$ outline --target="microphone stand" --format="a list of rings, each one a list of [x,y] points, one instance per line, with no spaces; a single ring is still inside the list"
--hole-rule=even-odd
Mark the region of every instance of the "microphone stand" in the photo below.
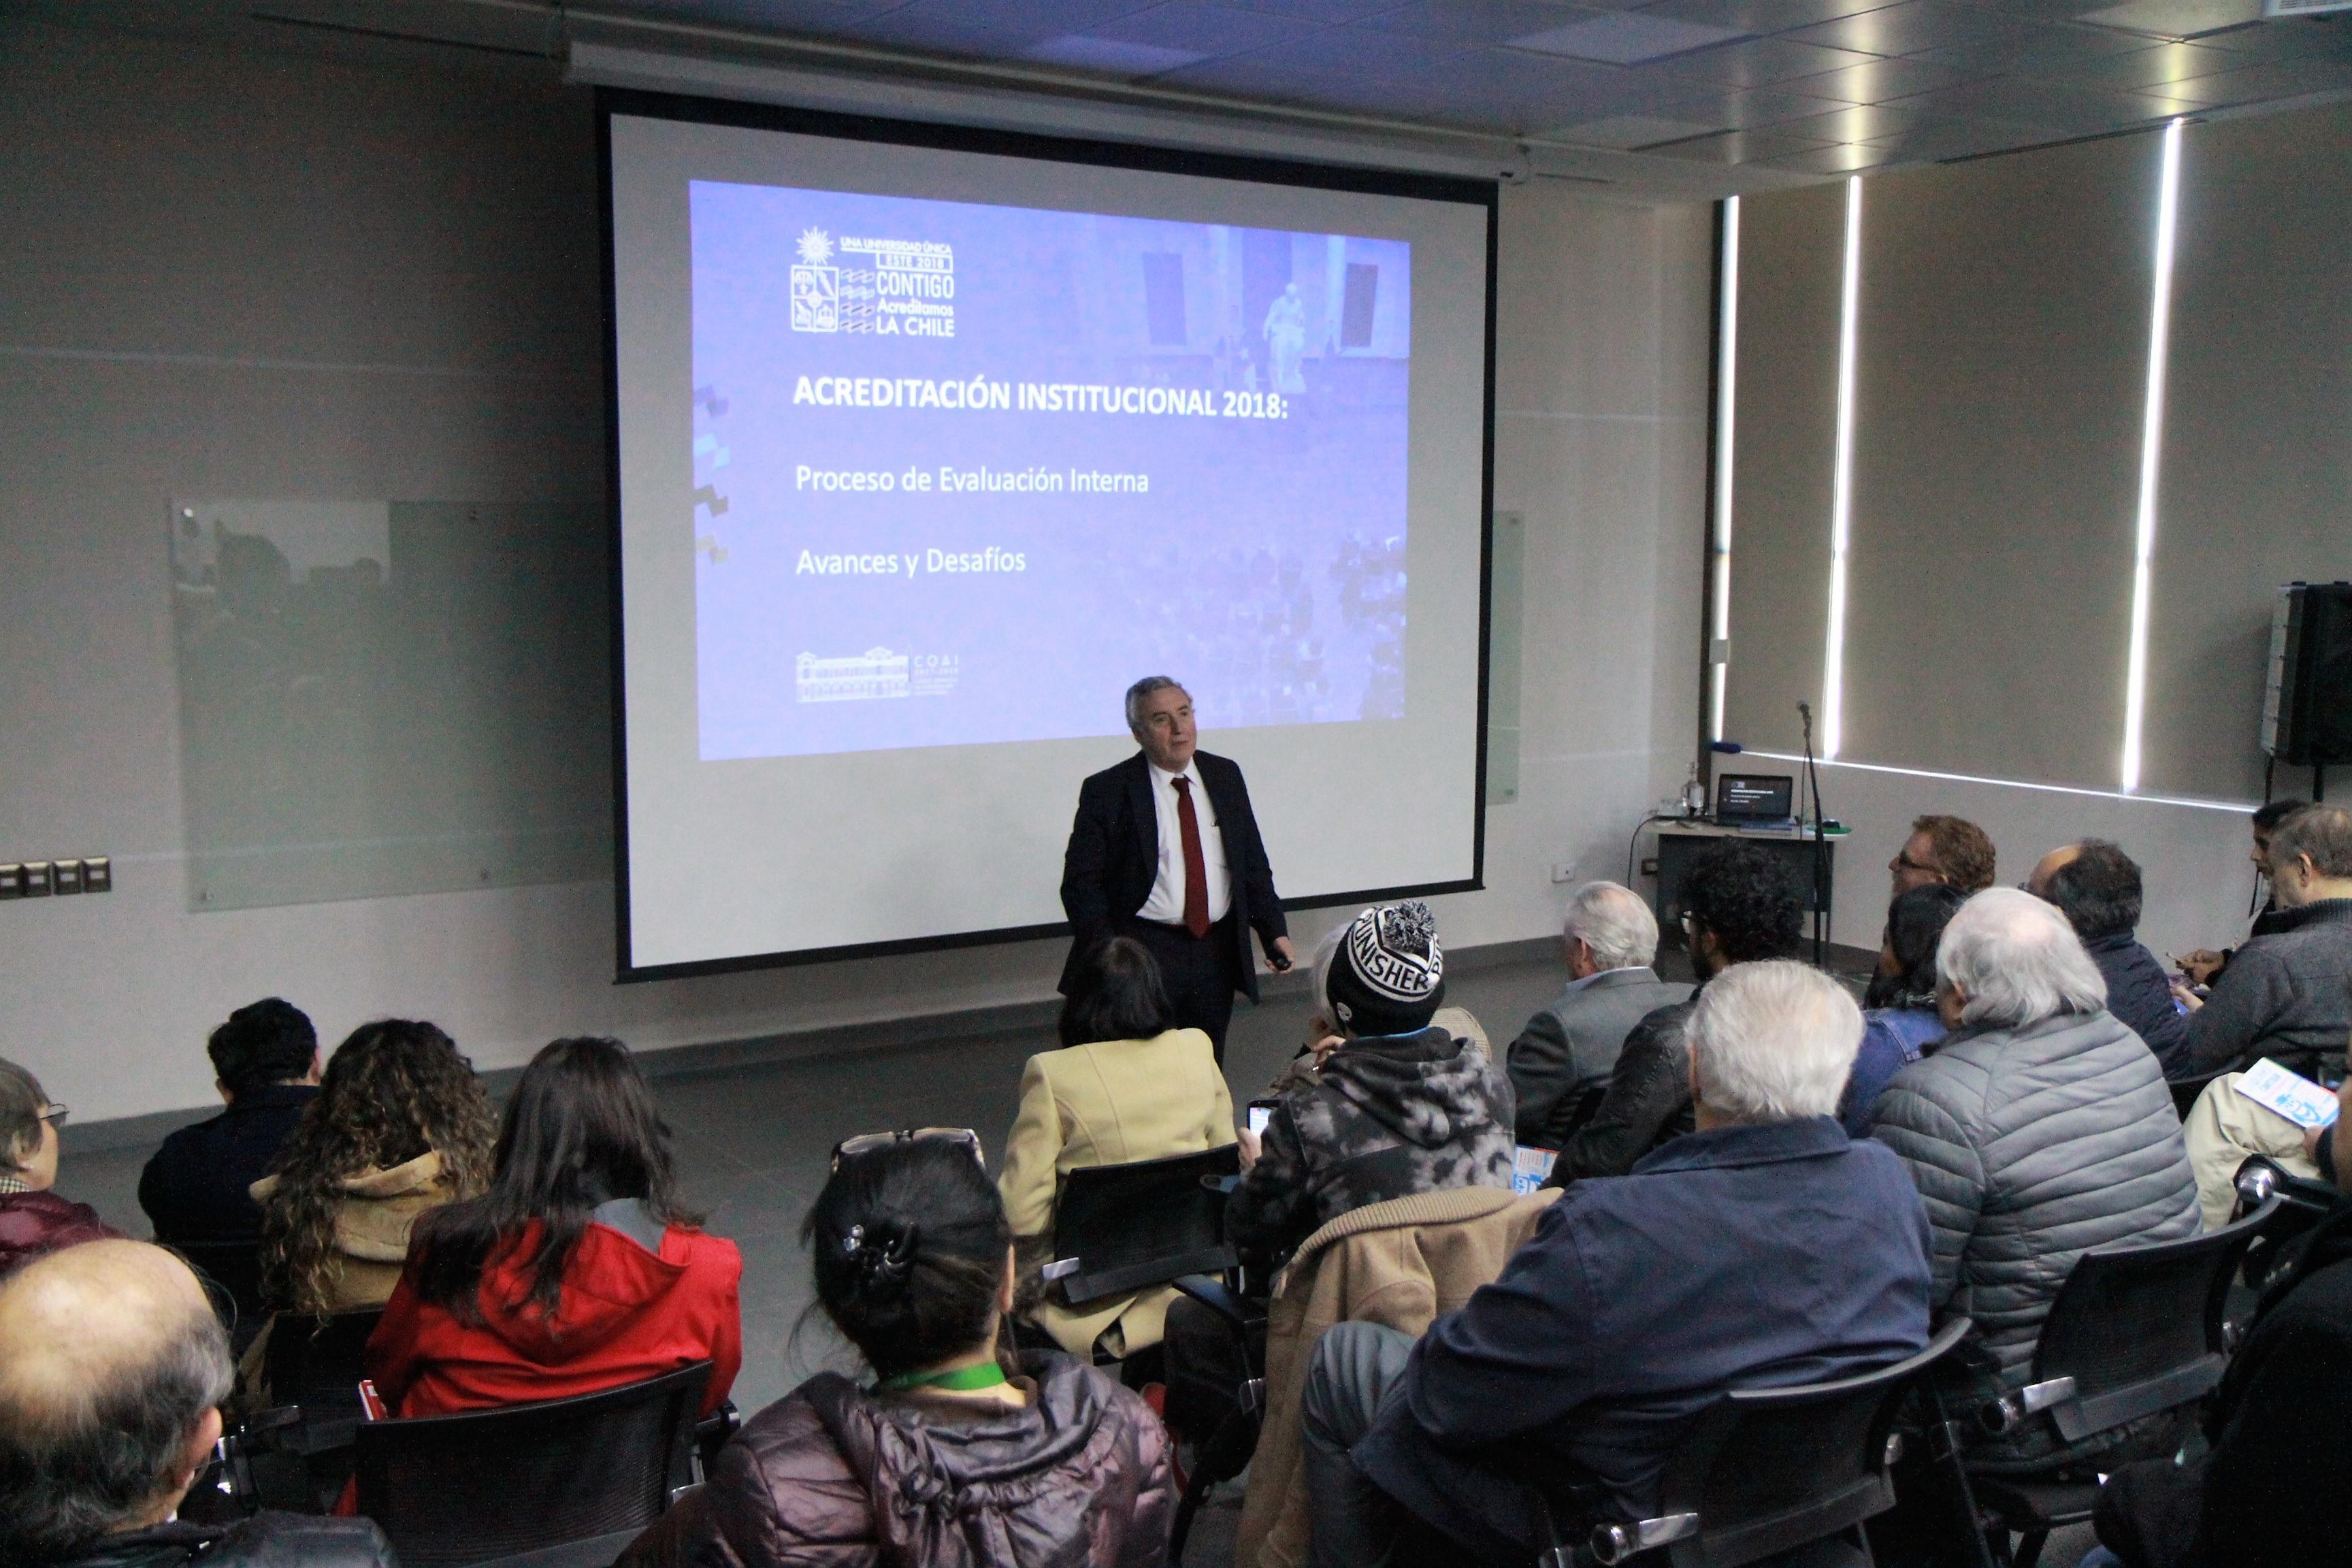
[[[1822,829],[1822,815],[1813,741],[1813,721],[1810,702],[1798,703],[1803,729],[1803,767],[1811,795],[1811,851],[1812,882],[1811,901],[1813,930],[1812,958],[1816,969],[1824,966],[1826,921],[1824,906],[1827,878],[1826,840]]]

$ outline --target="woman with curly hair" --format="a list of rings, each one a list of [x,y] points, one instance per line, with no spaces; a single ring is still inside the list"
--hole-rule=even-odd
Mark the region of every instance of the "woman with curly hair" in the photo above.
[[[327,1065],[319,1093],[279,1156],[275,1173],[250,1188],[264,1215],[261,1265],[264,1297],[281,1310],[323,1314],[380,1305],[390,1298],[404,1267],[412,1225],[429,1209],[479,1194],[488,1184],[497,1129],[493,1109],[469,1063],[447,1035],[430,1023],[389,1018],[362,1026],[345,1040]]]

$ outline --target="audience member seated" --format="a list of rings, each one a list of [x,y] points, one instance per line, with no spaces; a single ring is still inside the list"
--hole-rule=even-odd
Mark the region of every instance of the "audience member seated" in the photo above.
[[[396,1558],[373,1521],[266,1512],[223,1525],[177,1521],[175,1512],[223,1432],[220,1406],[233,1379],[227,1340],[194,1274],[170,1252],[144,1243],[108,1240],[61,1251],[27,1265],[0,1283],[0,1561],[14,1568],[395,1568]]]
[[[480,1194],[488,1184],[497,1129],[495,1111],[468,1062],[447,1036],[430,1023],[382,1019],[356,1029],[333,1055],[319,1093],[282,1152],[276,1173],[253,1184],[264,1212],[262,1273],[264,1298],[283,1310],[319,1315],[383,1305],[401,1278],[414,1222],[432,1207]]]
[[[1244,1174],[1231,1195],[1226,1215],[1227,1236],[1235,1247],[1256,1257],[1283,1257],[1321,1225],[1352,1209],[1412,1194],[1467,1185],[1510,1186],[1515,1161],[1510,1084],[1483,1047],[1429,1026],[1444,997],[1443,955],[1433,916],[1424,903],[1415,900],[1365,910],[1344,928],[1330,952],[1323,995],[1340,1033],[1318,1046],[1315,1079],[1289,1089],[1271,1112],[1262,1141],[1244,1129],[1240,1135]]]
[[[261,1215],[248,1189],[267,1173],[316,1094],[320,1074],[317,1033],[305,1013],[273,996],[238,1009],[208,1037],[207,1051],[215,1072],[215,1088],[227,1108],[222,1114],[169,1134],[143,1169],[137,1195],[159,1241],[168,1244],[253,1245],[260,1240]]]
[[[2093,838],[2053,850],[2036,865],[2025,889],[2058,907],[2107,983],[2107,1010],[2147,1043],[2169,1077],[2176,1076],[2184,1050],[2186,1024],[2161,963],[2135,936],[2144,902],[2141,868],[2112,842]]]
[[[1798,950],[1802,926],[1801,901],[1781,864],[1755,846],[1727,841],[1693,858],[1679,892],[1691,963],[1701,986],[1692,998],[1653,1010],[1633,1029],[1612,1067],[1605,1093],[1583,1126],[1561,1143],[1548,1185],[1559,1186],[1584,1177],[1623,1175],[1650,1151],[1693,1127],[1685,1026],[1709,978],[1733,964],[1791,956]]]
[[[1891,898],[1913,888],[1928,884],[1946,885],[1967,896],[1991,887],[1995,877],[1996,849],[1989,836],[1974,823],[1950,816],[1925,815],[1915,819],[1912,833],[1887,868],[1892,875]]]
[[[528,1066],[506,1107],[487,1192],[430,1211],[415,1226],[407,1267],[366,1350],[367,1373],[394,1415],[417,1416],[569,1396],[641,1381],[705,1359],[713,1362],[705,1411],[724,1402],[740,1363],[740,1254],[733,1243],[706,1235],[677,1202],[667,1138],[650,1091],[625,1046],[611,1039],[571,1038],[551,1043]]]
[[[58,1126],[67,1118],[67,1107],[52,1103],[33,1075],[15,1064],[0,1058],[0,1276],[49,1251],[118,1235],[90,1206],[67,1200],[51,1190],[57,1177],[59,1153]]]
[[[1409,1516],[1483,1561],[1528,1563],[1533,1552],[1528,1500],[1518,1480],[1481,1465],[1472,1451],[1498,1444],[1557,1458],[1602,1490],[1607,1518],[1654,1516],[1662,1466],[1691,1419],[1727,1390],[1825,1381],[1874,1370],[1916,1353],[1928,1338],[1928,1227],[1902,1166],[1881,1146],[1850,1140],[1832,1117],[1863,1030],[1857,1005],[1833,980],[1792,962],[1728,967],[1701,992],[1691,1015],[1686,1072],[1698,1110],[1696,1131],[1640,1161],[1633,1178],[1582,1181],[1567,1189],[1498,1278],[1416,1340],[1370,1322],[1337,1323],[1318,1342],[1304,1396],[1303,1423],[1318,1565],[1381,1563]]]
[[[2095,1526],[2102,1542],[2130,1568],[2298,1568],[2341,1560],[2345,1550],[2340,1510],[2325,1500],[2338,1496],[2352,1466],[2352,1208],[2341,1206],[2311,1236],[2287,1279],[2266,1293],[2204,1419],[2207,1450],[2178,1464],[2168,1456],[2125,1465],[2102,1488]]]
[[[1557,998],[1532,1016],[1508,1050],[1508,1070],[1517,1100],[1516,1136],[1519,1144],[1556,1150],[1582,1124],[1589,1097],[1603,1088],[1632,1029],[1654,1010],[1686,1000],[1693,987],[1662,982],[1651,967],[1660,936],[1655,918],[1639,895],[1619,884],[1596,880],[1571,891],[1563,932],[1564,957],[1571,978]]]
[[[979,1161],[976,1136],[937,1131],[852,1139],[835,1152],[834,1173],[810,1211],[802,1237],[813,1248],[815,1296],[828,1318],[859,1352],[875,1381],[823,1373],[751,1417],[719,1454],[709,1484],[687,1497],[623,1555],[622,1568],[784,1568],[811,1563],[932,1565],[939,1568],[1143,1568],[1163,1562],[1174,1500],[1165,1434],[1143,1399],[1083,1362],[1054,1352],[1012,1355],[1001,1331],[1013,1297],[1013,1232]]]
[[[2270,839],[2278,824],[2312,803],[2298,799],[2269,801],[2252,813],[2250,823],[2252,844],[2249,858],[2256,871],[2262,904],[2253,920],[2250,935],[2268,935],[2278,910],[2270,859]],[[2226,966],[2236,950],[2199,949],[2175,961],[2194,985],[2210,986]]]
[[[1876,1099],[1901,1067],[1920,1059],[1947,1033],[1935,997],[1935,957],[1944,930],[1966,897],[1945,884],[1917,886],[1896,897],[1891,904],[1878,963],[1865,992],[1864,1037],[1838,1111],[1839,1119],[1852,1137],[1865,1137]]]
[[[1984,1362],[1975,1392],[1988,1397],[2026,1384],[2040,1328],[2077,1257],[2096,1245],[2172,1240],[2197,1233],[2195,1186],[2169,1092],[2152,1052],[2104,1007],[2104,979],[2057,910],[2023,890],[1997,889],[1971,897],[1945,929],[1937,961],[1938,1006],[1950,1033],[1933,1053],[1900,1070],[1875,1102],[1872,1132],[1905,1163],[1926,1202],[1934,1234],[1934,1304],[1973,1317]],[[2016,1436],[1989,1441],[1969,1458],[1988,1469],[2042,1468],[2059,1457],[2044,1423],[2028,1423]]]
[[[2276,910],[2264,931],[2240,948],[2204,999],[2184,989],[2179,993],[2190,1010],[2180,1077],[2247,1069],[2264,1056],[2307,1078],[2333,1079],[2343,1071],[2347,1035],[2352,1032],[2352,810],[2321,804],[2294,813],[2273,828],[2270,847]]]
[[[1116,937],[1098,943],[1077,965],[1059,1022],[1064,1048],[1032,1057],[1023,1073],[1019,1110],[1007,1139],[999,1190],[1015,1237],[1028,1251],[1042,1252],[1049,1237],[1060,1176],[1076,1168],[1149,1160],[1223,1147],[1235,1140],[1230,1093],[1204,1031],[1176,1028],[1158,965],[1149,950],[1131,938]],[[1113,1360],[1160,1343],[1172,1289],[1160,1289],[1075,1310],[1050,1300],[1039,1302],[1032,1316],[1070,1354],[1090,1359],[1098,1342]]]

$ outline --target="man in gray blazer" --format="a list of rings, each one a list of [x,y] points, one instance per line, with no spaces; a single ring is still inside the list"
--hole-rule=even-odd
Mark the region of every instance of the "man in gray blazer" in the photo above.
[[[1565,960],[1572,978],[1557,998],[1532,1016],[1507,1052],[1507,1070],[1517,1094],[1516,1137],[1520,1144],[1557,1149],[1577,1128],[1607,1082],[1627,1036],[1648,1012],[1688,998],[1692,986],[1661,982],[1651,967],[1659,935],[1654,916],[1636,892],[1612,881],[1582,883],[1570,893],[1563,932]]]

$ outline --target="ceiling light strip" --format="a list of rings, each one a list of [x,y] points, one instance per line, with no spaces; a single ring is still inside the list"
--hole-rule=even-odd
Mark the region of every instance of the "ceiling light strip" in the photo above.
[[[1740,198],[1734,195],[1723,201],[1719,262],[1720,295],[1718,309],[1712,546],[1713,592],[1709,636],[1709,739],[1724,740],[1730,628],[1730,580],[1733,521],[1733,469],[1738,304]]]
[[[2184,120],[2176,117],[2163,134],[2158,207],[2156,228],[2148,352],[2136,526],[2132,605],[2125,697],[2125,729],[2120,768],[2120,787],[2126,794],[2137,791],[2141,779],[2146,686],[2147,645],[2151,614],[2153,558],[2157,531],[2164,397],[2168,357],[2171,283],[2174,262],[2179,162]]]
[[[1859,301],[1863,179],[1856,175],[1848,177],[1843,265],[1831,527],[1831,569],[1823,675],[1821,757],[1834,758],[1842,748],[1843,667],[1850,519]]]

